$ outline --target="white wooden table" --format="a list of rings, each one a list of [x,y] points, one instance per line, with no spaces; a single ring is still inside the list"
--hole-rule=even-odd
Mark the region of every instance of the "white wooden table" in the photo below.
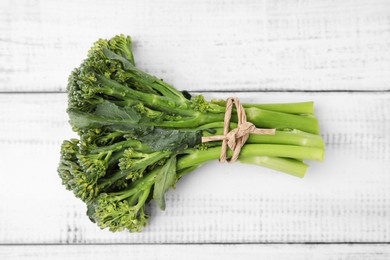
[[[385,0],[307,1],[298,0],[230,1],[153,1],[97,0],[91,1],[1,0],[0,8],[0,259],[185,259],[390,259],[390,2]],[[101,37],[107,38],[119,33],[131,35],[135,42],[134,50],[138,66],[181,89],[202,92],[209,98],[237,95],[247,102],[273,102],[314,100],[326,146],[326,160],[322,163],[312,163],[305,179],[300,179],[258,167],[238,164],[228,166],[211,163],[184,177],[175,189],[167,194],[167,210],[161,213],[153,203],[151,223],[141,234],[103,232],[86,218],[84,205],[62,186],[56,172],[61,140],[75,136],[67,122],[65,89],[69,72],[81,62],[92,42]]]

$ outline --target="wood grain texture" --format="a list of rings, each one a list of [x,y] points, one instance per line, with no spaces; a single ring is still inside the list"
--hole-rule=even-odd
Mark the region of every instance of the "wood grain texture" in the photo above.
[[[138,66],[182,89],[202,91],[209,90],[390,90],[390,5],[388,0],[305,1],[267,0],[261,1],[251,0],[239,1],[205,0],[196,2],[172,0],[163,1],[143,0],[134,1],[118,0],[109,1],[101,0],[80,1],[24,0],[19,1],[3,0],[0,4],[0,91],[64,91],[68,74],[86,55],[87,50],[96,39],[122,33],[132,35],[135,42],[134,50]]]
[[[93,259],[97,260],[108,259],[127,259],[158,260],[163,259],[180,260],[184,259],[189,260],[217,260],[221,259],[228,260],[238,259],[255,260],[310,260],[314,259],[319,260],[388,260],[390,257],[390,247],[387,245],[152,245],[122,245],[98,246],[4,246],[0,247],[0,258],[10,260],[32,260],[37,259],[41,260],[78,259]]]
[[[370,242],[390,242],[390,173],[390,93],[357,93],[353,94],[307,93],[241,93],[237,96],[245,102],[273,102],[314,100],[326,145],[326,158],[324,163],[311,163],[307,176],[301,179],[259,167],[239,164],[225,165],[212,162],[184,177],[178,184],[176,189],[167,193],[167,209],[162,213],[153,203],[150,208],[151,217],[149,226],[141,234],[115,233],[101,230],[89,221],[85,214],[85,206],[60,184],[56,171],[59,155],[59,147],[62,139],[74,137],[67,122],[65,94],[0,94],[0,151],[2,180],[0,184],[0,244],[53,243],[58,244],[111,243],[230,243]],[[207,98],[224,98],[235,93],[208,93]]]

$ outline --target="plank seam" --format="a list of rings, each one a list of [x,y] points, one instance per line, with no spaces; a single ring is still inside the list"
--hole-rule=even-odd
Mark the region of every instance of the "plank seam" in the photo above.
[[[0,244],[0,247],[9,246],[70,246],[101,246],[124,245],[143,246],[147,245],[156,246],[175,246],[180,245],[184,246],[193,245],[390,245],[390,242],[216,242],[194,243],[169,243],[171,242],[163,243],[127,243],[117,242],[115,243],[8,243]]]

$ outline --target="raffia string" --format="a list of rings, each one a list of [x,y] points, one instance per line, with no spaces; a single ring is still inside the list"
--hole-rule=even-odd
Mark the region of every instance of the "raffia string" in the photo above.
[[[244,108],[237,97],[228,98],[226,102],[226,110],[224,120],[224,135],[219,135],[206,137],[202,137],[202,143],[206,142],[222,140],[222,145],[220,158],[220,162],[222,163],[226,162],[227,152],[227,146],[233,151],[233,155],[229,162],[232,163],[238,159],[241,149],[249,137],[250,134],[256,134],[275,135],[275,129],[262,129],[258,128],[252,123],[247,121],[246,114]],[[238,127],[230,131],[229,132],[229,128],[233,104],[235,105],[237,111],[238,123]]]

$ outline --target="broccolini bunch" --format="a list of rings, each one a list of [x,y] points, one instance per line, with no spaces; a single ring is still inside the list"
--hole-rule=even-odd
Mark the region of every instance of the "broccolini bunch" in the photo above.
[[[131,38],[123,35],[118,35],[109,40],[99,39],[89,51],[86,59],[70,74],[68,85],[68,111],[71,127],[78,133],[79,139],[65,140],[61,147],[61,156],[58,172],[64,186],[87,204],[87,216],[100,227],[115,231],[127,230],[138,233],[147,223],[148,216],[146,206],[151,200],[155,200],[161,209],[165,210],[165,200],[164,195],[168,189],[174,187],[181,176],[194,170],[207,161],[218,159],[221,148],[221,142],[201,143],[202,137],[222,134],[224,125],[225,101],[215,100],[207,102],[202,95],[192,96],[186,91],[179,91],[162,80],[143,72],[135,66]],[[308,166],[303,160],[323,160],[324,145],[319,133],[318,123],[313,113],[313,102],[283,104],[244,104],[247,117],[256,127],[277,129],[276,135],[251,135],[241,151],[239,160],[244,163],[256,164],[297,176],[303,177]],[[233,116],[230,125],[232,129],[237,126],[237,116]]]

